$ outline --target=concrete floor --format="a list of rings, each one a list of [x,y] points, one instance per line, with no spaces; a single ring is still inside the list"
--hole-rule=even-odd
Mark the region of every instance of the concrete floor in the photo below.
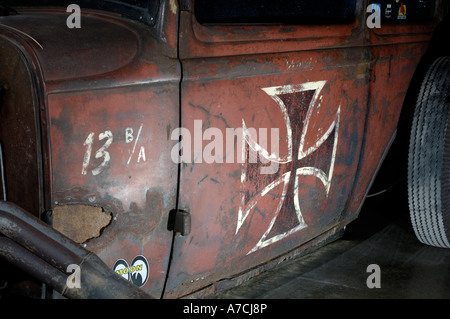
[[[386,299],[395,298],[405,299],[414,298],[450,298],[450,249],[441,249],[423,245],[415,238],[407,212],[404,208],[398,211],[390,201],[395,200],[392,194],[379,196],[367,199],[359,218],[348,226],[343,237],[305,256],[288,261],[274,269],[251,279],[239,286],[215,296],[215,298],[271,298],[275,299],[298,298],[369,298],[373,299],[380,298]],[[367,267],[373,263],[379,266],[379,280],[380,288],[368,288],[367,281],[371,283],[375,282],[373,270],[367,272]]]

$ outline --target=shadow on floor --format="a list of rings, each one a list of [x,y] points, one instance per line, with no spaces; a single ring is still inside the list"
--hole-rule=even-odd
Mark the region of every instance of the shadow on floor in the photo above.
[[[277,299],[296,298],[300,299],[307,298],[398,298],[402,299],[417,298],[450,298],[450,250],[426,246],[419,242],[414,235],[405,206],[393,205],[398,194],[390,193],[367,199],[359,218],[348,226],[342,238],[307,255],[293,259],[230,290],[216,295],[215,298],[272,298]],[[373,264],[379,266],[379,280],[380,288],[369,288],[366,282],[375,283],[374,271],[367,272],[368,266]]]

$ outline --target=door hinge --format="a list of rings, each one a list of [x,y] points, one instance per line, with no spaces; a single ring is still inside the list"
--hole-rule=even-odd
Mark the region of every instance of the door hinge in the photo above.
[[[191,217],[190,213],[184,210],[178,210],[174,209],[169,212],[168,226],[168,230],[170,231],[174,231],[176,233],[180,233],[181,236],[186,236],[190,234],[191,228]]]

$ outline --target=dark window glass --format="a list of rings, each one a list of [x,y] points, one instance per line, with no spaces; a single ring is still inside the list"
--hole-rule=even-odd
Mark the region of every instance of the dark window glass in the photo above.
[[[372,2],[379,4],[381,8],[381,15],[382,21],[399,22],[415,22],[426,21],[432,19],[434,14],[435,6],[435,0],[380,0]]]
[[[152,26],[156,21],[156,16],[158,12],[159,4],[159,0],[0,0],[0,10],[3,6],[3,11],[6,12],[11,11],[8,7],[13,9],[14,7],[23,6],[55,6],[66,7],[71,4],[75,4],[79,5],[81,9],[86,8],[96,9],[115,12],[115,13],[119,13],[126,17],[143,22]]]
[[[247,24],[251,23],[264,24],[293,24],[298,25],[315,24],[349,23],[354,21],[354,16],[356,0],[280,0],[276,1],[272,0],[196,0],[194,9],[197,20],[203,24],[209,23],[214,24]]]

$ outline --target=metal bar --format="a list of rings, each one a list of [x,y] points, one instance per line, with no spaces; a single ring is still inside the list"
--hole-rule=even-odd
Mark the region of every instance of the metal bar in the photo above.
[[[90,253],[83,249],[78,244],[69,242],[70,240],[59,233],[48,225],[28,214],[17,206],[7,202],[0,202],[0,232],[55,267],[62,271],[66,270],[68,265],[73,264],[80,264],[85,257]]]
[[[0,201],[0,232],[9,238],[0,237],[0,255],[49,285],[65,297],[72,298],[122,298],[151,298],[148,294],[117,274],[111,269],[94,253],[90,252],[17,206],[9,202]],[[80,267],[81,287],[69,289],[66,284],[67,277],[64,273],[70,264],[74,264]]]
[[[67,280],[67,276],[41,259],[7,237],[0,237],[0,255],[9,262],[28,273],[37,279],[49,285],[58,291],[63,291]]]

